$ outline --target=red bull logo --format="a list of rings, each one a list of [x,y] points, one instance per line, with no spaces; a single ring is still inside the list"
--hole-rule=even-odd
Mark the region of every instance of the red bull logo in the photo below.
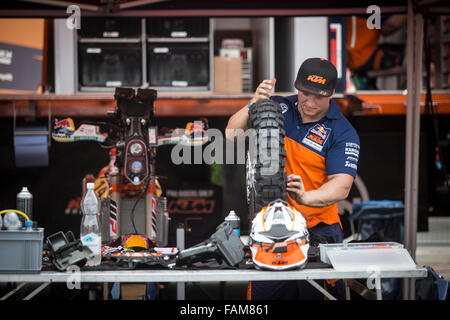
[[[327,132],[323,126],[321,125],[315,127],[310,131],[313,133],[317,135],[321,138],[324,139],[326,138]]]
[[[319,126],[317,129],[321,132],[325,134],[326,132],[326,131],[323,126]]]
[[[68,118],[60,120],[55,119],[55,123],[54,127],[55,129],[58,128],[62,127],[63,128],[68,128],[74,130],[74,124],[72,119],[71,118]]]
[[[204,130],[205,126],[203,122],[199,121],[195,121],[193,122],[189,122],[186,127],[186,131],[187,133],[191,133],[196,131],[200,131]]]

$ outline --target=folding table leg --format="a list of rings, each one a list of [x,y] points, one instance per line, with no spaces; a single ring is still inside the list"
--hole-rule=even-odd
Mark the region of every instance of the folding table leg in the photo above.
[[[178,226],[176,230],[176,243],[177,247],[180,251],[184,250],[185,244],[185,233],[184,226]],[[183,282],[177,282],[177,300],[185,300],[185,283]]]
[[[350,288],[348,284],[348,279],[346,279],[344,280],[345,290],[345,294],[346,300],[351,300],[351,297]]]
[[[26,283],[24,282],[22,283],[21,283],[14,289],[2,297],[1,296],[0,300],[5,300],[7,299],[18,291],[24,286],[25,286]]]
[[[382,300],[382,296],[381,283],[381,279],[378,277],[376,277],[375,280],[375,287],[377,296],[377,300]]]
[[[177,300],[185,300],[185,283],[183,282],[177,282]]]
[[[328,298],[331,300],[337,300],[336,298],[323,288],[313,280],[309,279],[307,279],[305,280],[309,283],[323,294]]]
[[[49,285],[50,285],[51,282],[46,282],[42,284],[32,292],[23,299],[24,300],[29,300],[39,293],[40,292]]]

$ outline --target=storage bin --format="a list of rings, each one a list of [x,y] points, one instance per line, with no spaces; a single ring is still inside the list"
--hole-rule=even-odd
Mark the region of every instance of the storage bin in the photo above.
[[[40,272],[42,265],[43,238],[44,230],[43,228],[38,228],[31,231],[24,231],[0,230],[0,273],[36,273]]]

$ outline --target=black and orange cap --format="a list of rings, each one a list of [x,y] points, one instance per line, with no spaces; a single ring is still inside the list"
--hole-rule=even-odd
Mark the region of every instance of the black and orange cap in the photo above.
[[[298,90],[324,97],[329,97],[332,95],[337,83],[337,71],[334,65],[326,59],[320,58],[309,58],[303,62],[298,72],[295,82],[295,86]]]

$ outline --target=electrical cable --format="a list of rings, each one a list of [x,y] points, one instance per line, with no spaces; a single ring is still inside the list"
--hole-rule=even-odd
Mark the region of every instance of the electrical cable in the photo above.
[[[12,209],[8,209],[0,211],[0,215],[11,211],[21,215],[27,220],[31,220],[30,219],[24,212],[18,210]]]
[[[439,161],[444,177],[444,183],[447,188],[447,191],[450,191],[447,173],[446,166],[443,156],[442,151],[439,145],[439,130],[438,121],[436,116],[436,112],[437,106],[433,105],[431,89],[431,48],[430,41],[428,35],[428,28],[429,16],[424,15],[424,35],[425,57],[425,72],[426,86],[425,109],[425,113],[431,115],[431,119],[433,124],[435,140],[435,150],[436,160]]]

